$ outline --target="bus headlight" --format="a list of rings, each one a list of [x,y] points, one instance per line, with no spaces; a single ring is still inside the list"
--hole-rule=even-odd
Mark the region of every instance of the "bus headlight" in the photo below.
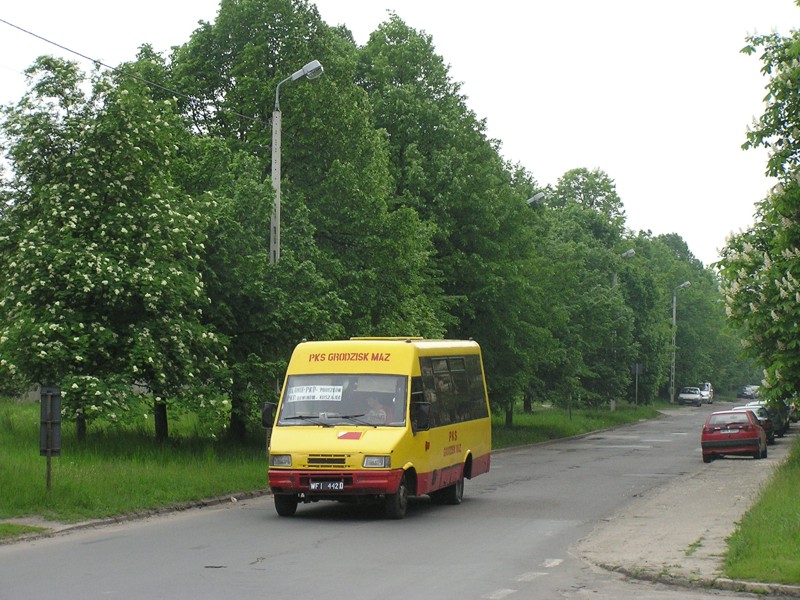
[[[291,454],[271,454],[269,458],[269,465],[275,467],[291,467],[292,463]]]
[[[363,468],[389,468],[391,465],[391,460],[390,456],[365,456],[363,462]]]

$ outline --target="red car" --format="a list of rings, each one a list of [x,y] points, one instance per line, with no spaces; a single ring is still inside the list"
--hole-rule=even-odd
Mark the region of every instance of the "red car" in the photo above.
[[[745,411],[718,411],[709,415],[703,428],[701,436],[701,442],[703,461],[708,463],[718,456],[729,455],[751,455],[754,459],[767,458],[767,437],[756,416],[750,409]]]

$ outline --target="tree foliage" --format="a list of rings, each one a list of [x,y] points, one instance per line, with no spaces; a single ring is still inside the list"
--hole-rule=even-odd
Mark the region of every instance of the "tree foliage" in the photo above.
[[[693,286],[681,291],[676,349],[679,381],[735,385],[741,361],[731,356],[738,329],[725,329],[715,274],[695,259],[680,236],[629,232],[614,180],[600,169],[570,169],[553,187],[541,188],[531,170],[505,162],[484,121],[474,114],[430,36],[391,14],[360,48],[345,27],[329,27],[307,0],[222,0],[216,21],[202,24],[167,60],[143,45],[136,60],[109,74],[94,73],[88,83],[72,62],[43,57],[32,67],[30,92],[3,114],[2,131],[13,174],[0,193],[0,265],[8,276],[0,284],[0,387],[14,388],[20,380],[61,383],[71,416],[115,419],[133,404],[133,384],[148,391],[166,437],[166,407],[215,414],[223,401],[229,433],[242,438],[265,400],[274,399],[292,349],[299,340],[369,335],[414,335],[476,339],[483,348],[492,404],[510,426],[520,399],[600,406],[617,399],[645,402],[666,395],[671,351],[671,294],[678,283],[690,279]],[[280,82],[282,244],[280,262],[270,265],[272,118]],[[325,76],[315,81],[285,79],[313,58],[324,64]],[[739,256],[770,244],[765,228],[742,237]],[[765,144],[770,121],[750,141]],[[544,203],[526,202],[542,192]],[[788,228],[781,256],[790,245]],[[772,226],[778,219],[764,208]]]
[[[8,369],[21,369],[33,382],[60,383],[64,390],[66,412],[87,421],[101,415],[113,420],[128,408],[133,384],[148,389],[161,405],[181,391],[205,387],[224,367],[219,355],[223,342],[202,324],[201,313],[208,303],[198,265],[203,246],[208,199],[188,197],[173,185],[168,167],[185,133],[169,100],[154,102],[140,81],[96,74],[89,98],[80,89],[85,79],[73,63],[43,56],[27,71],[34,81],[30,92],[6,112],[5,130],[12,143],[9,155],[14,171],[0,235],[5,278],[2,298],[3,322],[0,350]]]
[[[794,31],[790,37],[781,37],[776,33],[764,36],[750,36],[744,52],[751,54],[761,49],[762,71],[768,78],[765,111],[748,133],[745,148],[764,147],[770,150],[766,172],[779,182],[757,206],[756,222],[753,227],[732,237],[724,250],[720,271],[723,278],[728,316],[745,332],[744,342],[748,353],[758,361],[764,370],[763,382],[771,398],[786,398],[795,393],[800,383],[800,343],[798,328],[800,321],[800,176],[800,141],[797,134],[800,123],[800,107],[796,92],[796,83],[800,75],[800,34]]]

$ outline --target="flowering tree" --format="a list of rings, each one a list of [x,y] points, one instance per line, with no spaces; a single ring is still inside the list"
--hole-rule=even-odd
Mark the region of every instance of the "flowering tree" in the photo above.
[[[800,33],[795,32],[787,39],[776,34],[749,37],[745,53],[753,53],[762,48],[763,73],[769,76],[765,111],[748,133],[745,148],[761,146],[770,150],[766,175],[777,178],[778,182],[767,197],[757,205],[757,222],[750,230],[732,236],[723,252],[723,258],[719,264],[729,317],[746,331],[745,347],[750,355],[756,358],[764,369],[764,385],[770,398],[785,398],[796,392],[800,383],[800,249],[800,99],[797,94],[797,83],[800,78]]]
[[[23,374],[28,380],[61,385],[67,415],[77,419],[79,435],[84,435],[86,423],[98,417],[116,421],[131,404],[134,385],[153,394],[157,437],[167,437],[166,408],[178,395],[194,398],[222,372],[221,340],[201,322],[202,311],[208,302],[198,268],[209,199],[188,197],[172,184],[169,165],[186,139],[185,129],[174,115],[172,100],[153,101],[147,88],[135,78],[95,74],[90,95],[84,94],[85,78],[74,63],[43,56],[28,70],[32,86],[17,105],[5,109],[2,127],[14,176],[3,190],[3,212],[0,221],[0,262],[4,276],[0,285],[0,367]]]

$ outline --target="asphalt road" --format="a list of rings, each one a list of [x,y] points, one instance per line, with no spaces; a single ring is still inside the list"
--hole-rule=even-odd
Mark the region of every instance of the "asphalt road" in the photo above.
[[[693,575],[713,573],[720,556],[712,550],[702,567],[684,565],[688,546],[711,549],[717,536],[726,535],[753,497],[745,495],[733,500],[722,486],[747,470],[765,477],[789,444],[788,438],[771,447],[768,460],[728,459],[703,465],[699,448],[699,431],[706,414],[720,406],[672,409],[664,418],[587,436],[494,454],[491,473],[467,482],[461,506],[435,506],[423,498],[412,500],[406,519],[399,521],[384,520],[380,507],[359,507],[327,503],[300,506],[294,518],[278,518],[268,496],[105,526],[81,528],[55,536],[0,546],[0,599],[60,600],[105,598],[168,599],[267,598],[271,600],[321,598],[357,600],[428,599],[539,599],[656,600],[752,597],[747,594],[634,580],[620,574],[669,566],[678,576],[685,567],[691,576],[675,581],[686,583]],[[733,521],[708,524],[694,519],[700,501],[714,514],[734,503]],[[677,518],[686,522],[683,528],[673,527]],[[701,484],[714,480],[711,490]]]

